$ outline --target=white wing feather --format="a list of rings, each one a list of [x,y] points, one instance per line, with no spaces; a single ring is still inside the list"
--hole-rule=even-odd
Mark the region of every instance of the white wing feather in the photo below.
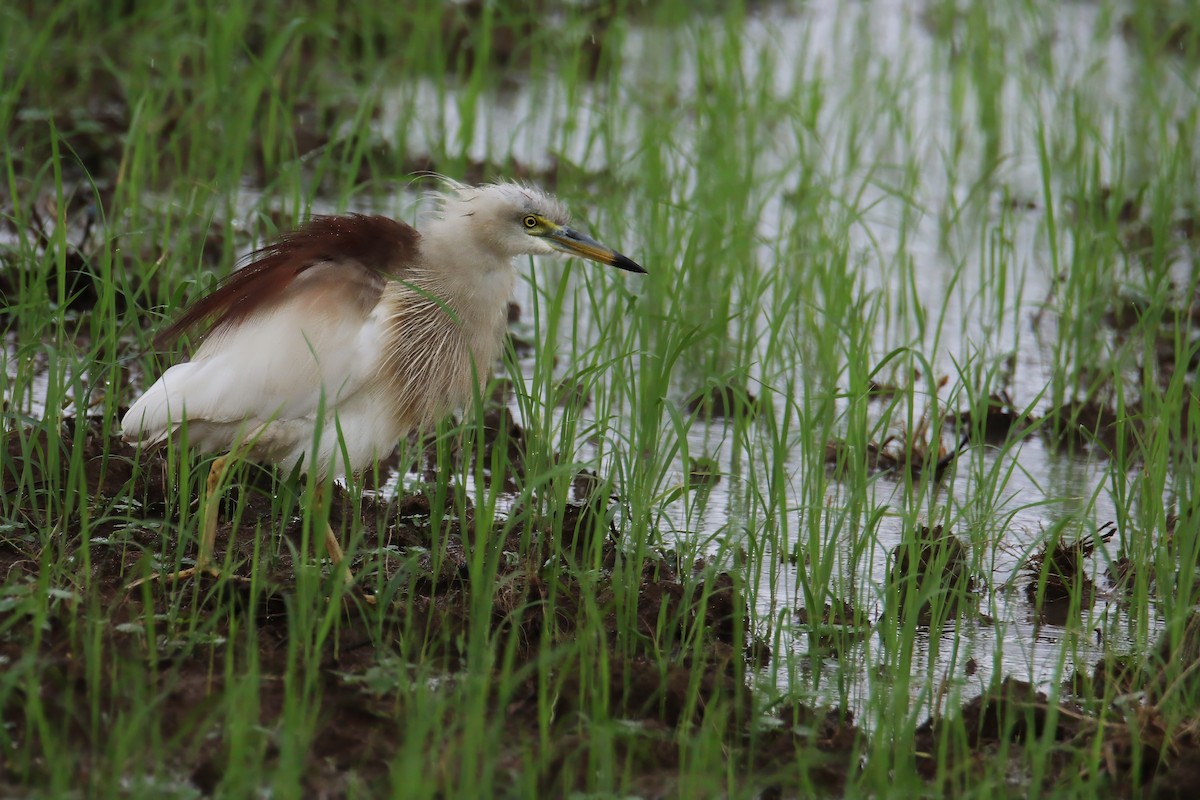
[[[341,451],[344,444],[351,469],[360,468],[374,456],[376,445],[391,446],[400,433],[389,419],[378,374],[383,312],[378,305],[366,312],[355,299],[328,292],[306,291],[301,287],[284,302],[214,334],[199,347],[190,361],[170,367],[131,407],[122,421],[124,439],[150,445],[161,443],[186,423],[189,445],[205,452],[228,451],[241,442],[249,446],[249,458],[288,465],[313,448],[314,428],[319,418],[325,422],[317,457],[323,471],[343,472]]]

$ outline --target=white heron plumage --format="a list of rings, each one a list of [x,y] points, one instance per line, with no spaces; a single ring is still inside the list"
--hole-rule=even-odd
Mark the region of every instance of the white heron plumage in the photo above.
[[[190,448],[289,467],[301,463],[303,471],[321,479],[364,469],[411,431],[429,424],[470,400],[499,356],[516,277],[515,257],[570,253],[636,273],[645,271],[629,258],[569,228],[566,206],[535,187],[511,182],[472,186],[447,180],[434,216],[418,229],[386,217],[359,215],[317,217],[254,254],[251,261],[190,308],[160,338],[170,341],[191,330],[201,341],[189,360],[170,367],[130,408],[121,421],[124,440],[146,446],[160,445],[185,426]],[[215,536],[215,513],[205,512],[205,528],[195,568],[173,574],[181,578],[207,566]],[[218,490],[226,461],[221,457],[210,471],[209,496]],[[327,529],[326,542],[335,563],[342,558],[336,537]]]
[[[564,205],[535,187],[507,182],[474,187],[452,181],[439,196],[438,213],[421,231],[385,218],[359,216],[319,218],[256,254],[260,263],[273,257],[276,261],[238,289],[242,295],[215,309],[218,317],[190,360],[170,367],[131,407],[122,420],[124,439],[149,445],[161,443],[186,420],[188,445],[202,452],[224,452],[244,444],[247,459],[290,466],[310,454],[319,422],[320,438],[305,470],[327,476],[363,469],[410,431],[431,423],[468,400],[499,355],[516,277],[514,257],[562,252],[578,254],[632,271],[642,271],[634,262],[566,228],[569,218]],[[203,322],[199,315],[176,326],[176,332]],[[237,302],[254,304],[250,313],[239,314]],[[290,275],[286,284],[271,277],[280,272]]]

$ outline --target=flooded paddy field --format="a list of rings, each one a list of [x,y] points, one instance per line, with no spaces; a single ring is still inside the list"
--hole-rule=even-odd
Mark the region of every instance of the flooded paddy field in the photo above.
[[[410,10],[232,10],[206,6],[6,11],[2,126],[8,131],[0,219],[4,435],[0,529],[0,794],[18,796],[696,796],[1021,795],[1190,796],[1200,787],[1197,454],[1197,288],[1200,17],[1187,4],[1150,10],[1133,3],[423,3]],[[329,520],[347,546],[357,585],[344,588],[321,560],[311,486],[282,470],[240,463],[218,507],[221,578],[129,584],[193,562],[208,459],[168,449],[145,453],[119,440],[120,415],[185,350],[156,353],[152,336],[255,248],[313,214],[369,210],[412,222],[427,213],[431,171],[467,181],[524,178],[556,192],[576,212],[575,228],[596,233],[649,270],[633,279],[577,262],[522,262],[505,355],[483,397],[335,489]]]

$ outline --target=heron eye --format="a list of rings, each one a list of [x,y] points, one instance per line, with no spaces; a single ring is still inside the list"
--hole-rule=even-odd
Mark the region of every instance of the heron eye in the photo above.
[[[526,229],[536,229],[539,225],[539,221],[537,217],[533,215],[525,215],[522,221]]]

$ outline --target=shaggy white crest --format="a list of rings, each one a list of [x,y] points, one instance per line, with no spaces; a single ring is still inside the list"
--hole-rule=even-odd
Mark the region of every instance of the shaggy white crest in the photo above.
[[[544,231],[534,231],[523,225],[523,219],[532,214],[556,226],[566,227],[570,220],[570,214],[563,203],[533,185],[513,182],[500,182],[473,186],[439,176],[445,188],[430,192],[435,211],[425,227],[428,236],[445,235],[456,240],[468,237],[489,251],[493,257],[510,258],[525,255],[546,255],[559,251],[544,239]]]
[[[434,190],[431,194],[437,205],[438,215],[443,218],[472,215],[480,205],[487,205],[495,211],[520,215],[527,213],[539,214],[558,225],[569,225],[570,213],[563,203],[533,184],[509,181],[475,185],[465,184],[443,176],[437,176],[446,188],[440,191]]]

